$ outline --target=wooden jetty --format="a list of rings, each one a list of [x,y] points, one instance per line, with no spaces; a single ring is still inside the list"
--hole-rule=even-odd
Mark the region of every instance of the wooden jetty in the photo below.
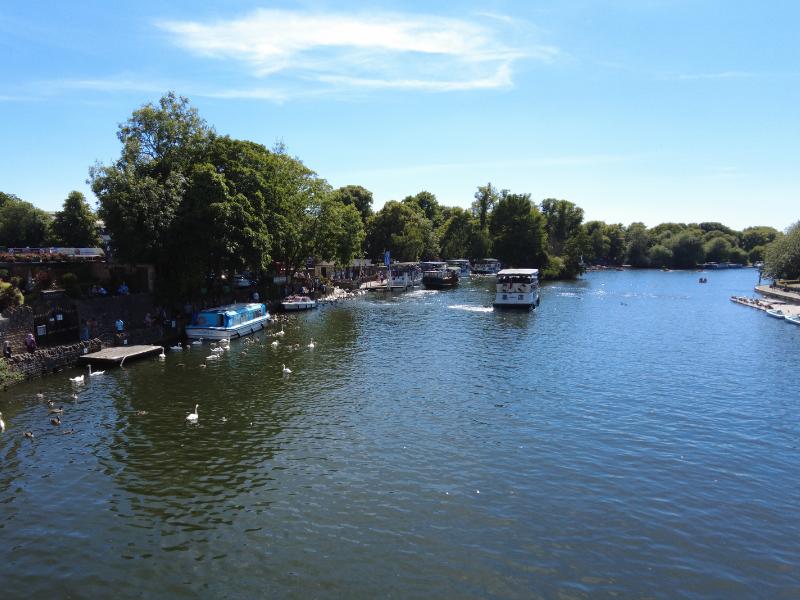
[[[83,355],[79,358],[82,362],[91,364],[122,365],[125,361],[132,360],[155,354],[160,354],[163,350],[162,346],[142,345],[134,345],[130,346],[121,346],[109,347],[96,352]]]

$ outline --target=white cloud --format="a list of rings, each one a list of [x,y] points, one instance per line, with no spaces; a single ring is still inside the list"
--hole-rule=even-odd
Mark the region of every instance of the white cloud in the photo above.
[[[554,60],[560,52],[552,46],[507,42],[519,39],[520,33],[509,17],[473,21],[435,16],[403,14],[356,15],[262,9],[240,18],[210,22],[188,21],[163,21],[156,24],[171,35],[175,44],[201,56],[242,63],[250,75],[260,78],[277,77],[295,86],[323,85],[337,89],[410,89],[432,91],[449,91],[506,88],[513,85],[512,68],[515,61],[526,58],[547,62]]]

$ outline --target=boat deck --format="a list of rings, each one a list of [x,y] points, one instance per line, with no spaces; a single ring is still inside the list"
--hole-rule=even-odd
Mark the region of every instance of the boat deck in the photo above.
[[[102,364],[121,365],[127,360],[132,360],[155,354],[159,354],[162,350],[162,346],[142,345],[134,345],[130,346],[119,346],[106,348],[99,351],[80,356],[80,360],[85,363],[96,364],[94,363]]]

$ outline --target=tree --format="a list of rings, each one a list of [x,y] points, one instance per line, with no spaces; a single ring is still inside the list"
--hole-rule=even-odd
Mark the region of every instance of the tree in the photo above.
[[[672,265],[673,259],[673,254],[672,250],[660,244],[657,244],[650,249],[649,258],[650,264],[655,267],[668,267]]]
[[[787,230],[785,235],[777,238],[767,246],[764,255],[764,272],[768,277],[794,279],[800,278],[800,220]]]
[[[422,191],[414,196],[408,196],[402,201],[419,209],[427,219],[431,221],[433,227],[438,228],[443,223],[442,214],[442,209],[434,194],[426,191]]]
[[[693,268],[704,261],[704,249],[701,234],[698,230],[687,230],[673,237],[670,248],[673,256],[673,265],[677,268]],[[651,250],[651,259],[653,255]]]
[[[494,251],[498,259],[506,265],[520,267],[543,268],[547,263],[546,245],[547,239],[545,218],[531,201],[530,194],[518,194],[506,193],[497,203],[491,215],[489,223],[489,231],[494,241]]]
[[[472,212],[474,216],[478,218],[480,230],[485,230],[488,224],[488,218],[499,199],[500,195],[490,182],[485,186],[479,186],[474,196],[475,200],[472,204]]]
[[[349,185],[337,189],[333,193],[335,199],[345,205],[353,205],[361,215],[362,221],[365,225],[372,214],[372,210],[373,196],[372,192],[361,186],[355,185]]]
[[[388,201],[381,210],[371,217],[368,225],[366,243],[369,256],[376,260],[381,258],[385,250],[389,250],[393,259],[404,261],[415,261],[423,257],[426,247],[426,243],[433,235],[431,223],[417,210],[405,203],[394,201]]]
[[[51,232],[52,219],[48,213],[25,201],[20,200],[15,197],[8,197],[0,207],[0,244],[9,247],[40,247],[48,243]]]
[[[765,246],[773,241],[782,234],[774,228],[766,226],[756,226],[744,229],[741,233],[741,246],[745,251],[750,251],[759,246]]]
[[[0,190],[0,209],[8,202],[18,202],[22,200],[14,194],[5,193]]]
[[[11,283],[0,280],[0,312],[4,312],[8,308],[19,306],[24,303],[24,297],[21,291],[16,286]]]
[[[53,233],[58,244],[69,247],[96,247],[100,245],[100,241],[97,231],[97,218],[82,193],[77,191],[71,191],[65,200],[62,210],[56,213],[52,226]]]
[[[478,223],[468,211],[457,207],[450,210],[450,216],[441,227],[439,236],[441,247],[441,253],[444,258],[483,258],[485,254],[474,255],[472,250],[482,248],[481,240],[475,239],[481,234]]]
[[[337,200],[335,192],[329,197],[324,199],[321,203],[316,236],[317,238],[315,255],[323,260],[332,260],[342,266],[349,266],[352,261],[360,252],[364,241],[365,233],[360,214],[355,205],[346,205]]]
[[[551,254],[562,255],[568,239],[579,233],[583,219],[583,209],[571,202],[549,198],[542,201],[541,206],[541,211],[546,220],[546,227],[549,245]]]
[[[135,111],[127,122],[120,125],[117,135],[123,146],[120,158],[113,164],[108,166],[96,165],[90,170],[90,179],[93,190],[99,200],[99,213],[111,235],[112,245],[118,258],[127,262],[155,262],[162,252],[183,199],[192,165],[202,161],[213,133],[186,99],[170,92],[161,98],[157,106],[150,103]]]
[[[704,244],[705,257],[708,262],[720,262],[727,261],[731,252],[732,247],[728,240],[724,237],[715,237]]]
[[[638,267],[647,267],[650,261],[648,256],[648,252],[650,243],[650,236],[645,225],[641,222],[631,223],[626,232],[626,248],[625,253],[627,262],[632,265]]]

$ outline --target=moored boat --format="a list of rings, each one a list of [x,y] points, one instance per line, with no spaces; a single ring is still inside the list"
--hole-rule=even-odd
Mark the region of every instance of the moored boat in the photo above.
[[[470,277],[471,273],[471,269],[469,261],[466,259],[451,259],[446,261],[448,266],[452,268],[457,268],[459,271],[459,276],[461,279]]]
[[[767,309],[766,312],[768,316],[779,319],[785,319],[786,317],[782,310],[778,309]]]
[[[459,271],[455,268],[448,268],[446,263],[426,263],[428,269],[423,271],[422,283],[426,289],[445,289],[455,287],[459,284]]]
[[[480,275],[496,275],[501,269],[501,264],[497,259],[491,258],[486,258],[475,261],[472,267],[472,273]]]
[[[281,301],[281,305],[284,311],[296,311],[309,310],[317,307],[317,302],[308,296],[298,295],[289,295]]]
[[[785,318],[786,321],[792,324],[800,326],[800,314],[796,315],[786,315]]]
[[[269,320],[270,316],[264,304],[256,303],[239,303],[204,309],[193,320],[192,324],[186,326],[186,336],[191,339],[226,339],[248,335],[264,328]]]
[[[496,293],[494,304],[494,308],[519,308],[528,310],[533,309],[540,304],[539,275],[538,269],[503,269],[497,273]]]

